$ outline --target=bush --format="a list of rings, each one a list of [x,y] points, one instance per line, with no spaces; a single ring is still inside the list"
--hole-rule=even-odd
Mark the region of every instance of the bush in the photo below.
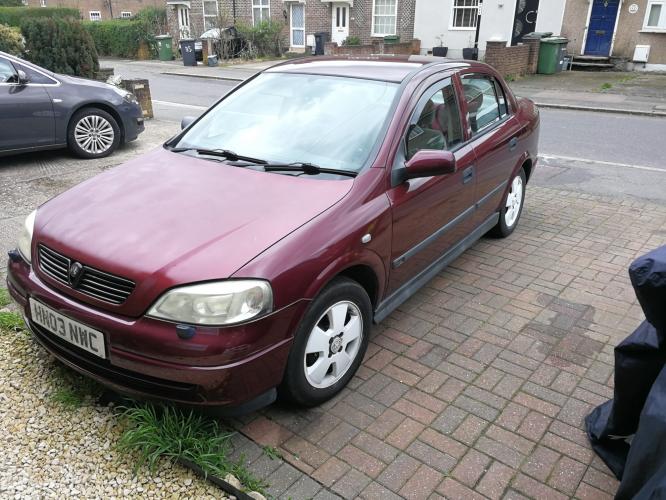
[[[72,19],[35,18],[25,20],[21,27],[22,32],[25,39],[25,54],[27,59],[54,72],[61,73],[89,78],[93,78],[99,67],[98,57],[93,40],[80,21]]]
[[[238,31],[248,43],[253,54],[259,57],[282,56],[282,34],[284,27],[283,23],[275,21],[270,21],[266,20],[259,23],[255,26],[246,25],[238,23],[236,27]]]
[[[78,10],[73,8],[43,8],[39,7],[35,8],[19,7],[0,7],[0,24],[6,24],[11,26],[20,27],[24,20],[34,18],[69,18],[80,19],[80,14]]]
[[[360,37],[356,36],[348,36],[342,43],[343,46],[356,46],[361,45]]]
[[[19,29],[2,24],[0,24],[0,51],[15,55],[20,55],[23,51],[23,38]]]
[[[0,0],[0,7],[20,7],[23,5],[21,0]]]
[[[168,34],[168,28],[166,8],[164,7],[145,7],[138,12],[132,19],[143,23],[148,33],[154,35]]]
[[[146,32],[146,28],[143,22],[139,21],[116,19],[118,20],[100,21],[96,22],[86,21],[83,24],[85,28],[92,38],[99,54],[106,56],[110,56],[130,58],[135,57],[139,49],[139,45],[143,41],[150,43],[154,41],[154,37]]]

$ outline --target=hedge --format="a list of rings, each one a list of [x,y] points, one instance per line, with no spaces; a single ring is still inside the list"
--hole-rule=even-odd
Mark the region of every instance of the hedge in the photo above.
[[[23,5],[21,0],[0,0],[0,7],[19,7]]]
[[[47,7],[43,8],[39,7],[35,8],[21,7],[0,7],[0,24],[4,24],[12,26],[20,27],[23,21],[27,19],[38,18],[69,18],[80,19],[80,14],[78,9],[70,8],[51,8]]]
[[[78,20],[70,19],[35,18],[24,20],[21,26],[21,30],[25,40],[25,57],[34,63],[55,72],[84,77],[92,79],[99,68],[98,55],[93,41],[88,32]]]
[[[21,32],[18,28],[0,24],[0,51],[15,55],[20,56],[23,50],[23,44]]]
[[[86,29],[94,41],[96,47],[99,54],[106,56],[110,56],[130,58],[135,57],[139,49],[139,45],[143,41],[150,43],[154,42],[154,37],[147,32],[145,23],[141,21],[118,19],[120,20],[99,21],[95,22],[87,21],[83,23]]]

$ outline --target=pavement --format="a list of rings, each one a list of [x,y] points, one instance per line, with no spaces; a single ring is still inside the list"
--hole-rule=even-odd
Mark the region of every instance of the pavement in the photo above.
[[[554,166],[538,165],[528,186],[521,223],[512,236],[504,240],[482,239],[372,331],[368,352],[360,371],[336,398],[317,408],[302,410],[277,405],[231,422],[244,435],[236,437],[236,457],[243,455],[250,469],[270,484],[269,493],[276,498],[492,498],[580,498],[612,498],[619,484],[588,446],[582,421],[592,408],[613,396],[613,347],[644,319],[630,284],[626,267],[636,257],[666,240],[666,202],[654,203],[633,195],[603,196],[550,184]],[[140,140],[125,146],[110,158],[88,161],[74,159],[64,151],[31,154],[0,159],[0,248],[12,247],[24,216],[35,206],[79,182],[154,147],[178,130],[177,123],[151,120]],[[284,458],[271,459],[262,452],[263,446],[274,446]]]
[[[508,83],[517,95],[527,97],[535,101],[541,107],[631,114],[666,117],[666,74],[633,72],[622,72],[567,71],[552,75],[527,75]],[[183,66],[181,61],[137,61],[114,59],[102,59],[100,63],[104,68],[119,63],[138,69],[142,68],[167,75],[204,78],[234,82],[242,81],[262,70],[284,60],[240,63],[210,67],[199,64],[196,68]]]

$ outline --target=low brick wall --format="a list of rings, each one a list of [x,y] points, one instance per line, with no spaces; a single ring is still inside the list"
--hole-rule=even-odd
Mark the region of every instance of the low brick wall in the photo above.
[[[538,38],[533,40],[525,40],[525,43],[514,46],[507,46],[507,41],[490,41],[486,42],[485,62],[495,68],[498,72],[504,76],[515,76],[536,73],[540,41]]]
[[[339,46],[334,42],[329,42],[325,43],[324,50],[325,55],[344,55],[361,57],[375,55],[418,55],[420,52],[420,47],[421,43],[419,39],[414,39],[409,42],[391,44],[385,43],[383,39],[372,40],[372,44],[366,45],[347,45]]]

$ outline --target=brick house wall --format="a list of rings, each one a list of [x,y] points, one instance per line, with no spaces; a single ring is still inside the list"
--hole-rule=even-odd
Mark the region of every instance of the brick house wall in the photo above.
[[[536,39],[514,46],[507,46],[507,41],[487,41],[486,45],[485,62],[494,67],[502,76],[516,76],[536,73],[540,44],[540,40]]]
[[[354,0],[354,4],[349,9],[349,36],[358,37],[362,44],[371,44],[373,40],[382,40],[384,37],[372,37],[372,20],[373,0]],[[305,9],[305,33],[306,37],[318,32],[327,32],[330,40],[332,28],[332,3],[320,0],[310,0],[304,3]],[[413,39],[414,31],[415,0],[397,0],[396,33],[400,38],[401,42],[408,42]],[[252,0],[235,0],[235,20],[233,13],[233,0],[218,0],[218,9],[231,26],[236,23],[252,24]],[[297,2],[278,0],[270,0],[270,16],[272,20],[281,22],[285,25],[284,34],[285,47],[289,47],[290,27],[290,5]],[[203,32],[203,0],[190,0],[190,18],[191,35],[198,38]],[[168,5],[168,17],[171,33],[175,40],[179,40],[178,25],[175,8]]]
[[[133,16],[140,10],[146,7],[151,6],[160,7],[164,6],[164,0],[64,0],[45,0],[45,7],[65,7],[78,9],[83,20],[90,20],[89,11],[99,11],[102,20],[108,20],[121,17],[121,12],[131,12]],[[40,7],[42,0],[26,0],[25,4],[30,7]]]

